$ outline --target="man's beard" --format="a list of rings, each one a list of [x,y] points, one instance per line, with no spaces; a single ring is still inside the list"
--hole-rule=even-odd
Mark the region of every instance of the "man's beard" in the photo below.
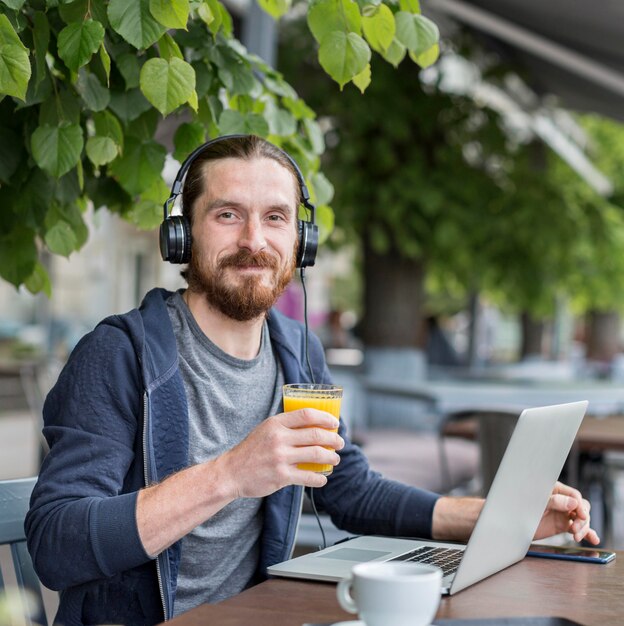
[[[231,319],[242,322],[255,319],[265,314],[274,304],[290,281],[296,266],[296,245],[292,260],[287,266],[280,269],[278,259],[273,255],[263,251],[253,254],[244,249],[221,259],[214,268],[207,263],[202,264],[202,258],[198,249],[193,245],[191,259],[186,273],[189,289],[193,292],[204,294],[209,304]],[[229,267],[235,268],[246,266],[264,267],[272,270],[273,285],[269,286],[263,285],[264,275],[249,275],[240,277],[236,284],[226,278],[225,270]]]

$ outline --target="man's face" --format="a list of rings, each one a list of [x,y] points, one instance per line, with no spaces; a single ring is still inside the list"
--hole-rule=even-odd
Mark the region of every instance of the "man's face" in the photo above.
[[[249,160],[228,158],[209,162],[204,167],[204,191],[193,206],[192,253],[187,278],[191,291],[205,294],[209,304],[231,318],[240,321],[248,321],[264,314],[274,303],[290,280],[295,269],[297,236],[296,221],[298,190],[292,173],[273,159],[257,158]]]

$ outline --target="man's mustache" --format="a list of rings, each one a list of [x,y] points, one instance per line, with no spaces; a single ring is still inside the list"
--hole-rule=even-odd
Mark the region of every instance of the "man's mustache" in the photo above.
[[[218,268],[223,269],[229,267],[255,267],[270,268],[276,270],[278,269],[278,260],[272,255],[263,251],[253,254],[246,250],[239,250],[239,251],[220,260]]]

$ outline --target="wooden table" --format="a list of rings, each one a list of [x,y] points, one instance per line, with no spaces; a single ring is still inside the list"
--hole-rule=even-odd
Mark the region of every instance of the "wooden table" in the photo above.
[[[620,552],[613,562],[603,565],[551,560],[528,557],[519,563],[451,597],[443,598],[437,615],[438,619],[496,618],[518,616],[555,616],[568,618],[586,626],[621,626],[624,622],[624,552]],[[173,620],[171,626],[301,626],[305,623],[330,623],[354,618],[343,611],[337,603],[334,584],[272,579],[217,605],[203,605]]]
[[[579,429],[575,442],[579,451],[584,452],[624,451],[624,416],[613,416],[602,418],[586,416]],[[462,421],[451,422],[445,427],[444,434],[448,436],[454,436],[475,440],[478,427],[478,419],[467,419]]]

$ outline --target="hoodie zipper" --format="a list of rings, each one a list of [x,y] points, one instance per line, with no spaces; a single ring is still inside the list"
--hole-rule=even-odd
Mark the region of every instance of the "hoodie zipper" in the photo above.
[[[148,487],[150,483],[149,479],[148,461],[147,446],[148,418],[148,403],[147,392],[144,392],[143,401],[144,417],[143,436],[142,440],[144,461],[144,477],[145,487]],[[168,617],[166,608],[165,599],[160,563],[160,556],[157,556],[156,561],[156,569],[158,585],[163,612],[164,621],[168,621]]]

